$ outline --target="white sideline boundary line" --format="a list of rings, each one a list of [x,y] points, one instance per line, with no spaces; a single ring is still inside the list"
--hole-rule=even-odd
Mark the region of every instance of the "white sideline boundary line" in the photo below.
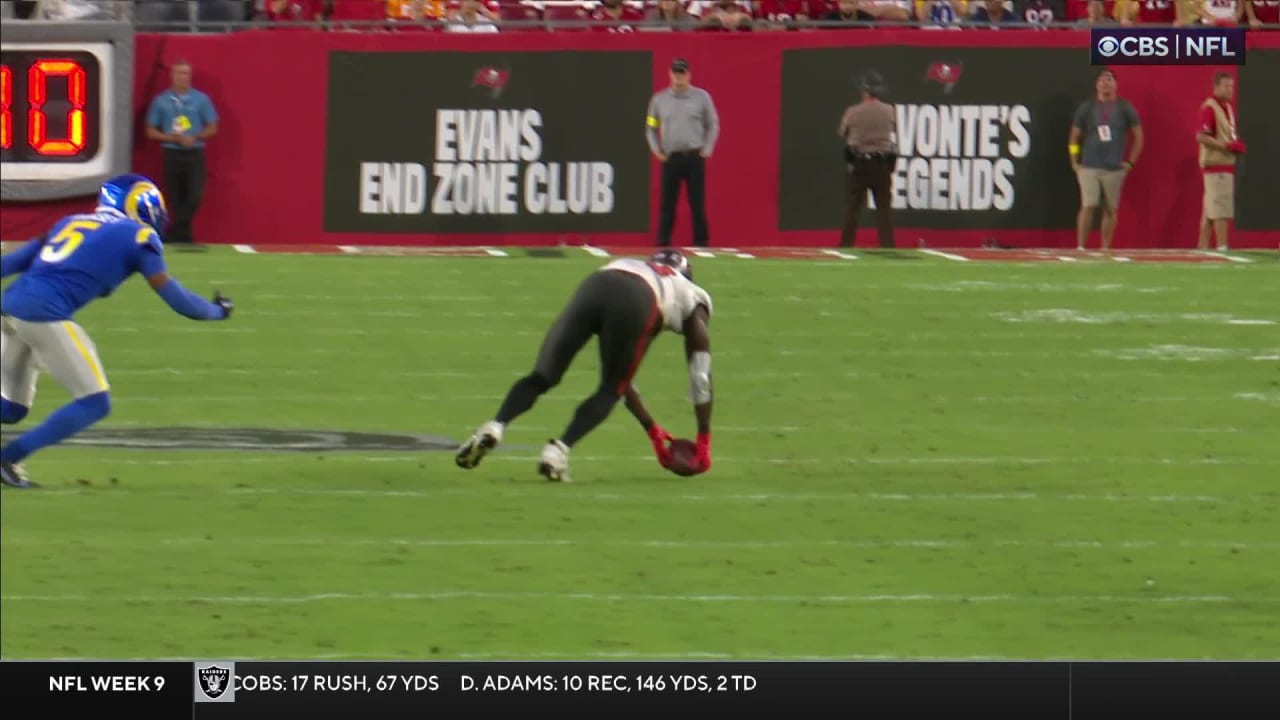
[[[925,254],[931,255],[958,262],[970,262],[969,258],[963,256],[936,250],[921,248],[918,251]]]
[[[820,252],[823,254],[845,260],[858,260],[859,256],[842,252],[843,251],[832,249],[824,249]]]
[[[392,602],[471,600],[544,600],[586,602],[719,603],[798,604],[925,603],[971,603],[1090,604],[1280,604],[1280,597],[1237,597],[1222,595],[1049,595],[1027,594],[936,594],[932,593],[855,595],[851,594],[804,595],[800,594],[684,594],[507,591],[443,590],[428,592],[401,592],[367,593],[330,592],[288,596],[276,595],[132,595],[116,596],[68,594],[27,595],[19,594],[0,596],[0,601],[6,602],[171,604],[178,603],[199,603],[215,605],[253,605],[306,604],[331,601]]]
[[[1200,251],[1198,250],[1193,252],[1198,255],[1223,259],[1233,262],[1242,263],[1253,263],[1251,259],[1245,257],[1233,256],[1227,253],[1211,251]]]
[[[257,254],[256,250],[252,245],[235,244],[231,246],[236,252],[244,254]]]
[[[595,257],[606,258],[611,257],[610,253],[606,250],[588,245],[583,245],[582,249],[589,254]]]

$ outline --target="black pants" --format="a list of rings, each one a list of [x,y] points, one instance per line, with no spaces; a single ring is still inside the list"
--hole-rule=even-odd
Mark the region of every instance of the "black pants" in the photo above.
[[[676,208],[681,182],[685,184],[692,219],[694,245],[706,248],[709,238],[709,234],[705,208],[705,160],[697,150],[671,154],[663,165],[660,222],[658,240],[660,246],[670,246],[676,213]]]
[[[545,336],[532,372],[519,380],[511,388],[494,419],[506,424],[530,410],[540,396],[559,384],[575,357],[593,336],[599,337],[600,381],[594,393],[580,404],[560,440],[571,447],[606,419],[628,388],[651,342],[659,330],[660,313],[652,291],[641,277],[621,271],[594,272],[584,280]]]
[[[875,201],[880,246],[886,248],[895,247],[892,214],[892,176],[896,160],[891,157],[871,157],[860,156],[852,158],[852,164],[846,166],[846,208],[840,246],[853,247],[861,213],[865,207],[868,189]]]
[[[202,200],[206,178],[205,159],[203,148],[177,149],[164,148],[164,165],[167,199],[171,217],[171,223],[164,237],[166,243],[193,243],[192,222]]]

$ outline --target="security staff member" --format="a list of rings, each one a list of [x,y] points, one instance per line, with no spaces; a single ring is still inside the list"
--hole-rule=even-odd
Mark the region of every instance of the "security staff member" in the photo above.
[[[172,223],[163,238],[168,243],[194,243],[191,226],[202,199],[206,177],[204,146],[207,139],[217,133],[218,116],[210,99],[206,94],[191,87],[191,65],[185,61],[178,61],[171,69],[171,88],[158,96],[151,103],[146,120],[146,137],[161,142],[164,153],[165,188],[171,207]]]
[[[873,70],[864,77],[860,87],[863,100],[846,110],[839,124],[838,135],[845,141],[844,154],[846,168],[846,208],[840,246],[850,247],[854,245],[860,214],[866,203],[867,190],[875,200],[880,246],[886,248],[894,247],[894,231],[892,217],[892,177],[897,158],[896,143],[896,115],[892,106],[881,101],[885,90],[883,78]]]
[[[1246,153],[1246,145],[1238,134],[1234,100],[1236,80],[1227,72],[1216,72],[1213,81],[1213,94],[1200,105],[1199,126],[1196,137],[1199,148],[1199,163],[1203,176],[1203,212],[1197,249],[1208,250],[1211,234],[1216,236],[1218,250],[1226,253],[1229,249],[1228,233],[1230,222],[1235,216],[1234,200],[1235,176],[1240,156]]]
[[[650,150],[662,165],[662,192],[658,242],[660,246],[669,246],[674,225],[676,204],[681,183],[686,183],[687,195],[693,222],[694,245],[705,247],[709,243],[709,234],[705,206],[705,160],[711,156],[720,130],[718,114],[710,94],[706,90],[690,85],[690,66],[686,60],[675,59],[670,66],[670,87],[655,94],[650,101],[646,121],[646,137]]]

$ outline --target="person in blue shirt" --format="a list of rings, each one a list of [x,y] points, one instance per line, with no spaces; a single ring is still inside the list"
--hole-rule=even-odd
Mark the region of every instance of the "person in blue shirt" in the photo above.
[[[205,144],[218,131],[219,117],[208,95],[191,87],[192,69],[187,61],[177,61],[171,68],[171,88],[153,98],[146,116],[146,138],[161,142],[164,158],[165,190],[173,204],[173,224],[166,236],[167,243],[194,243],[192,223],[202,200],[206,178]]]
[[[194,320],[224,320],[230,316],[233,304],[218,292],[211,303],[189,291],[167,272],[161,237],[168,215],[163,195],[151,179],[128,173],[110,180],[101,187],[94,212],[69,216],[55,223],[48,233],[0,257],[0,279],[19,275],[0,295],[0,424],[16,424],[26,417],[34,401],[38,371],[42,367],[75,398],[38,425],[0,448],[0,479],[6,487],[33,487],[19,463],[43,448],[56,445],[106,417],[110,411],[110,385],[91,338],[72,318],[94,299],[109,296],[137,272],[174,311]]]

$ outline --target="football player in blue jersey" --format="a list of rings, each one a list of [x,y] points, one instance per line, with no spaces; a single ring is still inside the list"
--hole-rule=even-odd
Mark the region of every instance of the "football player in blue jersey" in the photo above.
[[[34,400],[38,370],[42,367],[75,398],[39,425],[4,445],[0,452],[0,478],[5,486],[23,488],[33,487],[19,463],[41,449],[58,444],[106,417],[110,410],[109,382],[90,337],[73,319],[76,313],[95,299],[108,296],[134,273],[139,273],[175,312],[196,320],[223,320],[231,316],[232,302],[217,292],[211,303],[187,290],[166,271],[161,235],[168,219],[164,198],[155,184],[146,177],[127,173],[102,185],[94,212],[68,216],[54,225],[49,232],[0,258],[0,278],[20,275],[0,296],[0,423],[16,424],[28,414]]]

